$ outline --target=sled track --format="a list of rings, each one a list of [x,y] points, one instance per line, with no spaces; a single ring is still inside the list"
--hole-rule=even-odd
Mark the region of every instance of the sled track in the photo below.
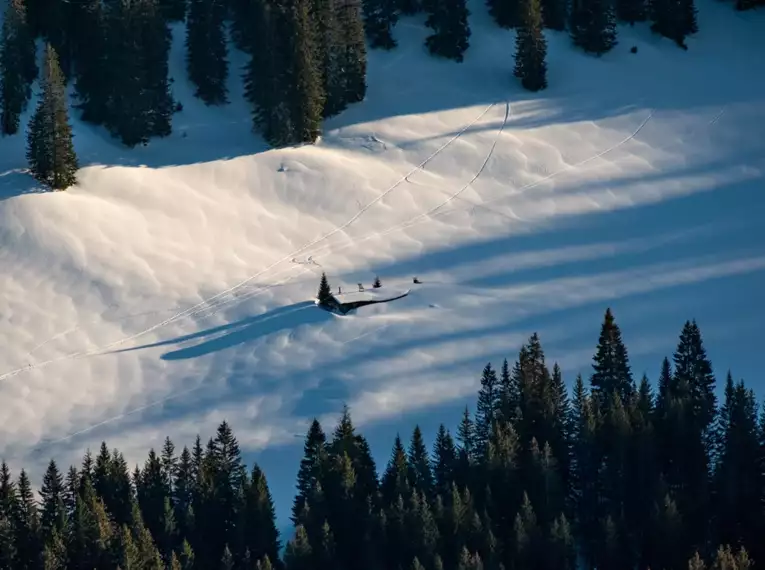
[[[103,346],[89,350],[73,353],[13,370],[0,375],[0,381],[17,375],[23,372],[43,367],[60,361],[96,355],[108,352],[115,347],[135,339],[174,322],[182,318],[198,314],[201,309],[211,306],[212,302],[232,293],[281,264],[288,261],[347,228],[373,206],[378,203],[398,187],[405,182],[407,178],[418,171],[422,170],[426,165],[457,140],[493,108],[498,104],[494,102],[487,106],[480,114],[415,167],[362,208],[347,221],[320,237],[281,258],[259,272],[223,291],[146,329]]]

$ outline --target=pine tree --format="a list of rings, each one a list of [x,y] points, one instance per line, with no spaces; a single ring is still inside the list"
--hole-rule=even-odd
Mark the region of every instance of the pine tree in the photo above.
[[[366,97],[367,85],[366,81],[367,69],[367,58],[361,0],[336,0],[338,40],[340,48],[340,79],[343,94],[342,99],[345,104],[350,104],[362,101]]]
[[[263,136],[268,143],[276,147],[286,146],[294,140],[293,126],[286,97],[288,86],[288,71],[285,59],[287,50],[286,23],[286,15],[279,5],[273,6],[264,0],[252,0],[252,54],[244,75],[245,96],[253,108],[253,125]]]
[[[616,14],[611,0],[573,0],[570,12],[570,31],[573,43],[588,53],[592,53],[599,56],[611,50],[616,44]]]
[[[223,0],[189,0],[186,41],[187,55],[187,68],[189,80],[196,86],[195,95],[208,105],[221,105],[228,102],[227,91],[228,65],[225,26],[226,5]]]
[[[170,22],[176,21],[180,22],[185,20],[186,14],[186,0],[159,0],[159,9],[162,16],[165,21]]]
[[[650,6],[651,26],[652,31],[672,40],[683,49],[687,49],[685,38],[698,30],[695,4],[693,0],[651,0]]]
[[[379,276],[376,276],[374,281],[373,284],[373,288],[380,288],[381,286],[381,282]]]
[[[446,496],[455,480],[455,474],[457,459],[457,453],[453,439],[451,435],[442,423],[439,427],[433,447],[433,469],[435,492],[439,495]]]
[[[415,426],[408,451],[409,480],[413,489],[429,498],[433,497],[433,486],[434,484],[429,455],[419,426]]]
[[[109,48],[112,42],[107,42],[107,15],[102,0],[85,0],[77,5],[77,17],[72,19],[72,29],[75,87],[75,96],[78,102],[77,106],[82,112],[82,120],[92,123],[104,124],[108,117],[107,104],[112,74],[116,74],[116,69],[109,65]],[[120,56],[121,52],[115,54]]]
[[[563,31],[566,27],[568,4],[567,0],[541,0],[542,18],[544,27],[558,31]]]
[[[593,360],[593,373],[590,380],[592,395],[597,401],[601,409],[606,409],[614,393],[618,395],[622,403],[629,402],[635,388],[629,364],[628,354],[621,337],[621,332],[613,317],[611,310],[607,309],[601,329],[598,345]]]
[[[0,104],[2,108],[0,114],[1,131],[3,135],[12,135],[18,133],[21,114],[26,107],[31,94],[31,84],[37,74],[35,45],[27,23],[26,7],[23,0],[9,0],[5,12],[0,33]]]
[[[72,132],[68,117],[66,94],[63,76],[59,68],[57,55],[49,44],[46,49],[38,106],[31,120],[27,140],[27,156],[31,174],[39,181],[57,190],[64,190],[75,183],[78,162],[72,141]]]
[[[483,370],[481,378],[476,411],[475,430],[475,439],[476,453],[479,458],[483,459],[492,429],[492,425],[496,418],[499,405],[499,383],[495,372],[490,363],[488,363]]]
[[[365,0],[363,4],[364,20],[364,25],[366,36],[372,48],[379,48],[387,50],[395,48],[397,44],[396,40],[393,38],[392,31],[398,20],[397,6],[395,0]]]
[[[489,13],[497,24],[503,29],[515,28],[521,25],[522,5],[520,0],[486,0]]]
[[[314,568],[313,563],[313,552],[305,529],[302,525],[298,525],[295,530],[295,535],[288,543],[285,550],[284,561],[287,570],[310,570]]]
[[[43,537],[46,542],[50,541],[55,533],[61,534],[67,522],[67,515],[64,500],[64,481],[55,461],[51,459],[44,475],[40,493],[42,500],[41,525],[43,533]]]
[[[285,50],[286,82],[284,92],[292,130],[292,144],[312,143],[319,137],[324,106],[324,94],[321,83],[320,63],[316,47],[316,39],[310,17],[310,6],[308,0],[288,0],[284,18],[284,34],[288,40]]]
[[[239,545],[245,547],[254,560],[277,560],[280,547],[279,534],[276,526],[274,504],[265,475],[258,466],[254,464],[249,483],[245,489],[244,501],[238,530],[243,535],[239,541]]]
[[[646,18],[646,0],[619,0],[616,4],[616,14],[618,19],[631,25],[634,25],[634,23],[644,21]]]
[[[329,283],[325,273],[322,273],[322,275],[318,292],[317,297],[320,304],[326,304],[332,299],[332,295]]]
[[[464,58],[464,52],[468,49],[471,32],[468,21],[469,12],[466,6],[465,0],[431,0],[429,4],[430,10],[426,23],[434,32],[426,38],[425,44],[431,54],[441,56],[461,63]]]

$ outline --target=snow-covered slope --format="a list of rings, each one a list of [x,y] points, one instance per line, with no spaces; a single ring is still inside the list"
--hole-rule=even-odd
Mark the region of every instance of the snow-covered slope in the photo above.
[[[310,416],[332,417],[347,400],[356,421],[373,435],[373,449],[383,459],[397,429],[407,432],[417,420],[429,430],[473,395],[482,365],[512,357],[531,332],[539,331],[550,360],[559,360],[568,379],[588,367],[604,308],[611,305],[625,334],[636,374],[654,375],[686,318],[697,317],[717,368],[755,381],[765,282],[765,186],[765,76],[755,71],[755,53],[765,53],[765,13],[736,14],[728,4],[701,0],[700,33],[685,52],[641,26],[621,30],[619,47],[600,59],[573,50],[564,34],[549,34],[549,89],[535,96],[521,90],[512,76],[513,33],[496,29],[479,3],[473,5],[471,46],[463,64],[434,60],[421,47],[427,33],[420,19],[404,19],[396,30],[401,45],[391,53],[370,53],[368,99],[329,122],[318,145],[274,151],[252,133],[239,82],[232,81],[231,106],[210,110],[193,98],[183,72],[182,32],[177,29],[173,57],[174,89],[184,105],[170,138],[128,151],[94,127],[75,123],[76,146],[83,164],[79,185],[63,193],[40,193],[24,172],[22,137],[0,140],[0,452],[14,466],[38,468],[52,456],[66,465],[105,439],[137,462],[168,433],[180,445],[228,418],[246,450],[255,450],[271,481],[282,521],[289,504],[301,436]],[[413,289],[409,297],[340,318],[315,308],[312,301],[323,270],[333,285],[351,291],[379,276],[390,290]],[[232,54],[235,76],[244,58]]]

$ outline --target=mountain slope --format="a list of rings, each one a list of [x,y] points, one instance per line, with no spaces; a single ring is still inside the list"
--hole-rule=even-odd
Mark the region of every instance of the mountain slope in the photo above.
[[[24,173],[22,137],[0,140],[0,342],[1,450],[12,464],[39,468],[52,455],[66,464],[105,439],[135,462],[168,434],[181,445],[227,418],[248,450],[278,449],[259,455],[273,485],[280,516],[287,511],[295,464],[278,445],[296,443],[311,416],[334,415],[347,400],[358,423],[379,422],[383,451],[398,427],[407,430],[439,406],[460,405],[473,393],[482,365],[511,357],[532,332],[539,331],[550,359],[559,361],[568,379],[588,367],[602,311],[611,304],[625,333],[636,373],[655,374],[686,318],[698,318],[719,373],[728,367],[756,382],[754,331],[764,317],[760,296],[765,276],[765,231],[760,223],[765,162],[765,78],[752,72],[751,53],[764,53],[763,14],[736,14],[729,6],[707,0],[700,5],[700,33],[685,52],[641,26],[621,30],[618,49],[598,60],[575,51],[564,34],[549,34],[549,89],[535,96],[522,91],[512,77],[513,33],[496,29],[479,3],[472,7],[472,44],[463,65],[432,59],[422,46],[426,31],[419,19],[403,19],[396,30],[400,46],[390,53],[370,53],[368,99],[326,124],[323,138],[313,146],[271,151],[252,133],[239,79],[232,81],[231,105],[218,110],[193,99],[184,73],[182,29],[176,29],[172,65],[175,95],[184,104],[171,137],[130,151],[91,126],[75,123],[75,143],[83,165],[78,186],[63,193],[40,193]],[[322,270],[345,292],[380,275],[385,289],[413,291],[407,298],[338,317],[316,309],[312,302]],[[232,54],[232,70],[243,66],[242,54]]]

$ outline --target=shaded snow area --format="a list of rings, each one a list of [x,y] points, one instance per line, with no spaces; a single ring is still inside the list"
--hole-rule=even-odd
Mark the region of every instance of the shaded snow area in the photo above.
[[[331,426],[344,401],[383,462],[397,430],[406,435],[418,421],[430,441],[438,422],[457,422],[460,407],[471,401],[484,363],[512,358],[531,333],[539,331],[550,362],[558,360],[569,383],[579,371],[587,375],[604,309],[611,305],[628,345],[635,373],[656,377],[662,357],[672,352],[684,320],[697,317],[716,370],[757,383],[765,291],[765,75],[755,72],[756,55],[765,53],[765,13],[736,13],[728,3],[701,0],[698,35],[685,51],[649,33],[646,25],[620,29],[619,46],[600,59],[576,51],[564,34],[549,32],[549,89],[538,94],[524,93],[512,76],[513,33],[496,28],[479,1],[471,7],[472,44],[462,65],[429,57],[422,46],[427,32],[419,18],[402,19],[396,30],[400,46],[389,53],[370,52],[368,99],[328,122],[317,145],[270,151],[252,129],[238,78],[232,78],[230,106],[209,109],[193,98],[184,74],[183,31],[176,28],[171,65],[175,95],[183,104],[171,137],[128,151],[98,128],[74,122],[75,143],[83,166],[79,185],[66,192],[42,193],[25,174],[23,137],[0,140],[0,452],[16,470],[23,463],[36,481],[50,456],[67,466],[104,440],[135,463],[169,434],[177,445],[191,444],[197,432],[207,439],[221,420],[229,419],[243,447],[268,473],[281,523],[286,523],[306,424],[315,415]],[[385,291],[412,292],[394,303],[372,305],[341,318],[314,307],[321,272],[350,295],[379,275]],[[244,57],[234,53],[231,70],[240,70]]]

